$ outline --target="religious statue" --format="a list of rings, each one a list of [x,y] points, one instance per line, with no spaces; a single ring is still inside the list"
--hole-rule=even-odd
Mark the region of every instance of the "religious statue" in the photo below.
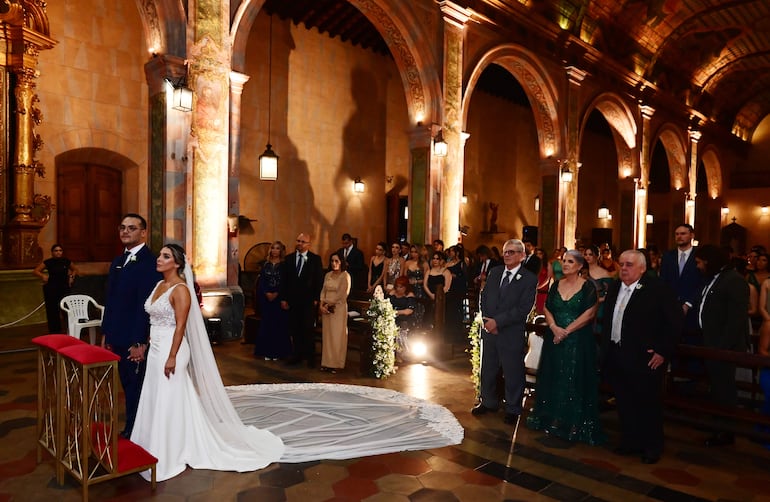
[[[489,231],[495,234],[498,230],[497,221],[499,204],[491,202],[489,204],[490,212],[491,210]]]

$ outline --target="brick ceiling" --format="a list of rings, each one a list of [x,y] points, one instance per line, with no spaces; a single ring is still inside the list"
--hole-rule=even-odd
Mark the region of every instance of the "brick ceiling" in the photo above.
[[[552,39],[542,46],[557,52],[556,56],[568,60],[583,57],[596,67],[599,61],[606,71],[625,72],[639,86],[660,94],[692,111],[699,121],[713,122],[725,129],[751,131],[770,111],[770,0],[456,0],[462,5],[497,23],[500,30],[510,29],[514,38],[535,35]],[[370,22],[346,0],[267,0],[265,9],[293,22],[379,53],[389,54],[386,43]]]

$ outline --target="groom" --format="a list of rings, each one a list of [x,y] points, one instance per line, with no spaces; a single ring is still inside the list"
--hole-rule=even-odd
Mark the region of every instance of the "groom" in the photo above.
[[[119,227],[119,236],[124,248],[124,253],[113,260],[109,271],[105,311],[102,324],[103,339],[102,344],[121,358],[118,364],[118,370],[126,401],[126,427],[121,433],[124,437],[130,437],[136,413],[145,370],[144,358],[148,346],[149,318],[144,309],[144,303],[156,284],[163,277],[156,270],[156,257],[146,245],[147,227],[146,220],[138,214],[130,213],[124,216]]]

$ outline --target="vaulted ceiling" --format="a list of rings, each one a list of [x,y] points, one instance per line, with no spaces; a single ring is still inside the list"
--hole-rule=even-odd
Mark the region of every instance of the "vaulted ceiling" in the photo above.
[[[552,50],[558,58],[576,63],[582,67],[584,63],[601,72],[626,74],[621,77],[639,88],[640,94],[660,96],[693,112],[695,121],[714,123],[744,139],[748,138],[761,120],[770,113],[770,0],[455,0],[459,4],[496,23],[498,28],[530,41],[533,34],[545,40],[539,50]],[[265,9],[284,18],[383,54],[389,54],[387,45],[371,23],[346,0],[267,0]]]

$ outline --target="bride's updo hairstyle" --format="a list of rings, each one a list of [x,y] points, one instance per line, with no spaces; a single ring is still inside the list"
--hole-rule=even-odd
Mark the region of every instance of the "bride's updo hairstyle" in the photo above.
[[[175,262],[175,263],[179,265],[178,271],[178,275],[183,278],[185,277],[183,272],[185,268],[185,253],[184,249],[180,246],[172,243],[164,245],[164,247],[170,250]]]

